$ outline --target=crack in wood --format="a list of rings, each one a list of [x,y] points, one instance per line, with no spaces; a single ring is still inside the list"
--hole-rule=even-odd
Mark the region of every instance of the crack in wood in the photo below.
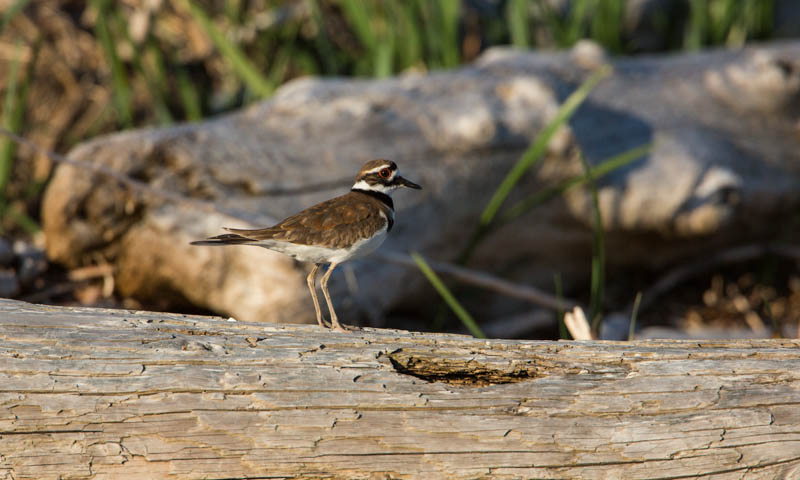
[[[532,363],[524,363],[510,362],[506,365],[492,364],[478,360],[474,356],[470,358],[447,358],[443,356],[439,356],[434,352],[415,352],[400,348],[385,355],[396,371],[402,374],[409,375],[430,382],[439,382],[467,386],[482,386],[520,382],[529,380],[542,376],[539,367]]]
[[[0,436],[7,435],[39,435],[62,434],[91,433],[104,433],[104,430],[92,430],[73,429],[69,430],[48,430],[26,431],[0,431]]]
[[[226,334],[223,332],[214,332],[202,329],[194,330],[187,328],[156,327],[158,328],[154,329],[159,332],[165,333],[180,334],[192,336],[223,336]]]

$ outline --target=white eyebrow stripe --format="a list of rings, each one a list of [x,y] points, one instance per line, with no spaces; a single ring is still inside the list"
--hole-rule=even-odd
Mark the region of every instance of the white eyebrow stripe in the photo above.
[[[391,169],[390,165],[385,165],[377,167],[363,172],[364,174],[377,173],[386,168],[390,168]],[[396,173],[396,170],[393,170],[393,174]]]

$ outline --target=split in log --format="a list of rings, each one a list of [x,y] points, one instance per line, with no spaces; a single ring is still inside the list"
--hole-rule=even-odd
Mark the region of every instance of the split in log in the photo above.
[[[716,341],[572,342],[481,340],[463,336],[366,329],[350,333],[329,332],[318,327],[234,322],[216,318],[159,313],[41,306],[0,299],[0,478],[296,478],[632,478],[800,479],[800,342],[795,340]]]

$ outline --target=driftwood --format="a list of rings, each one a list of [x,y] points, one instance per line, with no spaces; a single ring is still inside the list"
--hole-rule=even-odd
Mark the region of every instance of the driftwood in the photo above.
[[[465,246],[479,215],[503,177],[556,112],[559,104],[597,67],[609,60],[616,72],[596,88],[566,128],[557,133],[541,163],[517,187],[507,207],[583,172],[579,149],[591,165],[642,144],[653,144],[652,153],[598,180],[599,200],[606,236],[609,279],[632,269],[658,270],[736,246],[797,237],[797,226],[787,221],[800,206],[800,142],[796,123],[800,106],[800,41],[725,51],[609,59],[591,46],[555,53],[492,49],[471,65],[451,71],[376,80],[301,79],[281,87],[272,98],[239,112],[201,123],[119,133],[83,143],[68,154],[72,162],[93,163],[95,173],[69,165],[59,166],[46,191],[42,213],[49,258],[73,268],[102,259],[113,265],[118,293],[173,308],[188,303],[246,321],[315,322],[306,282],[307,268],[281,255],[248,247],[217,249],[191,247],[188,242],[221,232],[221,226],[267,225],[322,200],[346,192],[358,167],[369,158],[384,157],[397,161],[406,176],[423,185],[423,192],[398,192],[396,225],[380,252],[418,250],[431,261],[451,262]],[[469,266],[516,283],[552,289],[554,272],[561,272],[567,296],[589,283],[594,219],[591,198],[585,189],[576,189],[502,227],[480,244]],[[337,274],[330,283],[339,312],[353,318],[357,312],[383,320],[391,310],[412,312],[428,304],[433,291],[417,270],[366,260],[349,264],[360,284],[354,289]],[[530,311],[530,305],[488,301],[481,296],[465,305],[476,316],[501,318]],[[120,181],[120,174],[137,180],[135,191],[130,180]]]
[[[633,478],[800,479],[800,342],[792,340],[720,341],[654,341],[627,343],[478,340],[464,336],[367,329],[346,334],[329,332],[316,327],[234,322],[225,319],[160,313],[41,306],[0,299],[0,478],[352,478]]]

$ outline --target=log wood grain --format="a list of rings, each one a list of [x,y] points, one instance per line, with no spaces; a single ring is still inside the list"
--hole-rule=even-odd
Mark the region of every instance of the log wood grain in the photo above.
[[[179,478],[409,478],[762,479],[800,479],[800,344],[797,340],[586,342],[479,340],[463,336],[366,329],[347,334],[325,331],[315,326],[245,323],[216,318],[163,313],[42,306],[0,299],[0,479],[82,478],[103,479]]]

